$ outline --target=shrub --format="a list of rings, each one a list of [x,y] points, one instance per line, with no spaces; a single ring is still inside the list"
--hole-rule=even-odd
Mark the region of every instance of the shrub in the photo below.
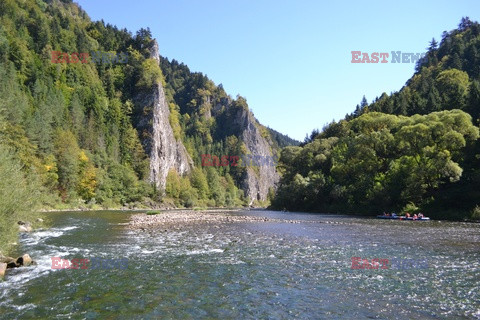
[[[21,220],[30,222],[34,222],[36,217],[35,211],[38,207],[40,201],[39,184],[35,176],[32,173],[29,177],[22,171],[22,167],[12,151],[0,144],[0,251],[7,253],[11,248],[11,244],[17,241],[16,237],[18,232],[18,227],[17,222]]]
[[[198,197],[194,189],[185,189],[187,190],[182,190],[180,197],[182,205],[188,208],[192,208],[196,203]]]
[[[163,211],[155,210],[149,210],[151,211],[147,211],[146,214],[148,215],[152,215],[161,214],[162,212]]]
[[[480,220],[480,206],[477,205],[473,210],[472,213],[471,218],[475,220]]]
[[[402,210],[402,212],[417,213],[419,212],[419,209],[414,203],[410,202],[407,205],[406,204]]]

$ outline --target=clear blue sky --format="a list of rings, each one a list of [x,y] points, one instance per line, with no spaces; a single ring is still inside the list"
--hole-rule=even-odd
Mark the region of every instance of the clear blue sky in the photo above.
[[[480,21],[480,0],[438,1],[338,1],[290,0],[286,1],[272,0],[148,0],[144,1],[108,0],[76,0],[93,20],[103,20],[120,28],[126,28],[134,34],[140,27],[149,27],[159,44],[161,55],[187,64],[192,71],[203,72],[217,84],[222,83],[227,92],[234,97],[239,94],[246,98],[250,108],[261,123],[299,140],[303,140],[306,134],[334,119],[339,120],[352,111],[365,95],[369,102],[384,92],[398,91],[414,71],[414,64],[351,64],[351,51],[358,50],[364,52],[424,52],[433,36],[439,41],[443,31],[456,28],[462,16],[467,16],[476,21]]]

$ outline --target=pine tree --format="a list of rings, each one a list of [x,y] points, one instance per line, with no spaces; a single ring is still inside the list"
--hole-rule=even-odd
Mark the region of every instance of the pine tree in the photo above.
[[[470,114],[472,117],[475,124],[479,125],[480,119],[480,82],[477,80],[473,80],[469,86],[469,90],[467,102],[467,110]]]
[[[468,16],[466,17],[462,17],[461,21],[458,26],[458,28],[460,31],[464,31],[470,27],[471,27],[473,23],[472,22]]]
[[[365,96],[366,95],[364,95],[360,104],[360,107],[363,109],[368,106],[368,102]]]
[[[429,47],[426,49],[430,52],[436,51],[438,48],[438,42],[434,39],[436,38],[432,38],[432,39],[429,43]]]
[[[462,70],[462,63],[458,54],[455,52],[451,57],[448,64],[450,68],[454,68],[460,70]]]
[[[440,94],[435,85],[432,85],[432,86],[429,93],[428,92],[428,97],[426,107],[426,111],[429,112],[433,112],[441,110],[441,99]]]

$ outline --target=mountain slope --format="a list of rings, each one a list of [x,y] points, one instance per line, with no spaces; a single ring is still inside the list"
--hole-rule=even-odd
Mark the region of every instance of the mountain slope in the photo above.
[[[423,211],[435,218],[471,218],[478,209],[480,194],[480,144],[478,138],[478,127],[480,112],[480,25],[464,17],[457,29],[444,33],[440,46],[434,39],[430,44],[426,56],[418,62],[415,73],[401,90],[390,95],[384,93],[368,105],[365,98],[352,114],[347,115],[345,119],[328,125],[320,132],[314,130],[302,147],[288,147],[283,150],[280,161],[282,176],[273,204],[275,208],[297,210],[347,212],[361,214],[376,214],[386,211]]]
[[[266,200],[268,191],[274,187],[278,177],[274,166],[249,165],[208,167],[202,166],[202,155],[238,157],[252,156],[273,157],[279,153],[279,145],[272,137],[269,130],[258,123],[249,110],[245,99],[238,97],[234,99],[226,94],[221,85],[217,86],[201,73],[193,73],[184,65],[161,57],[156,43],[148,28],[139,30],[135,35],[100,21],[91,21],[86,13],[71,1],[25,1],[1,0],[0,5],[0,109],[2,117],[0,131],[1,144],[11,149],[23,166],[24,172],[38,177],[44,194],[50,195],[43,204],[74,206],[82,205],[111,207],[121,205],[153,205],[161,201],[170,204],[187,206],[200,205],[240,205]]]

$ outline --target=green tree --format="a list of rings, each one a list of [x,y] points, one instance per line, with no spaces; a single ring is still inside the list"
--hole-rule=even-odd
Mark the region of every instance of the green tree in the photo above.
[[[71,131],[58,129],[56,133],[55,148],[55,153],[57,161],[59,180],[59,186],[64,199],[70,198],[71,199],[76,196],[75,190],[79,181],[79,169],[80,163],[79,159],[80,151],[75,137]]]
[[[209,198],[214,199],[215,201],[215,205],[218,206],[223,206],[225,203],[225,189],[223,185],[221,184],[220,177],[215,167],[207,167],[206,172],[207,170],[207,178],[209,193]]]
[[[181,190],[181,177],[180,177],[175,169],[171,169],[168,173],[166,183],[166,190],[165,190],[167,195],[174,198],[179,198]]]
[[[202,199],[207,199],[210,192],[209,187],[206,176],[205,175],[201,168],[194,168],[190,176],[190,180],[192,187],[193,187],[197,190],[199,198]]]
[[[450,69],[441,72],[436,79],[438,88],[442,94],[442,99],[444,104],[442,109],[464,109],[465,99],[467,92],[469,84],[469,78],[466,72],[455,69]]]
[[[155,84],[162,80],[162,72],[155,59],[145,59],[141,65],[140,74],[140,78],[137,84],[138,87],[147,88],[151,88]]]
[[[18,242],[16,237],[18,230],[17,221],[21,220],[33,222],[40,203],[39,185],[37,184],[34,175],[29,177],[22,171],[22,167],[15,155],[10,149],[0,144],[0,252],[7,253],[12,247],[12,243]]]
[[[475,124],[479,125],[480,113],[480,82],[477,80],[473,80],[470,85],[468,92],[468,103],[467,110],[472,116]]]

